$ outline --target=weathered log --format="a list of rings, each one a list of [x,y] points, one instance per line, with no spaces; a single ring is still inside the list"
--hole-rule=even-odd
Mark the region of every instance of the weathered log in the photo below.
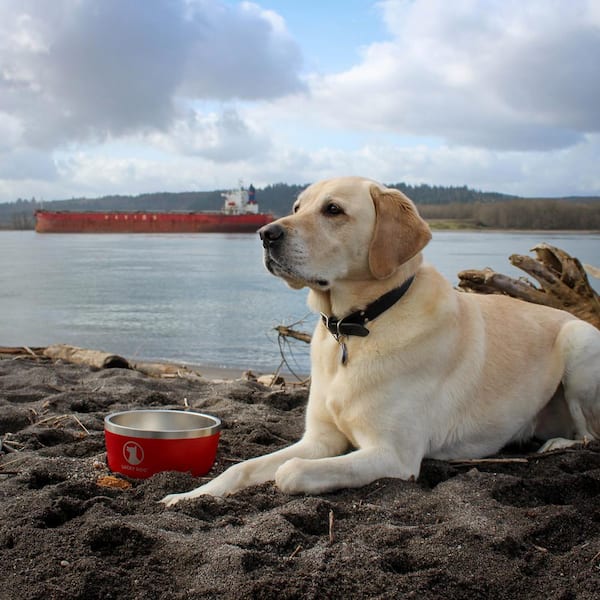
[[[63,344],[56,344],[44,348],[43,355],[54,360],[60,359],[77,364],[81,364],[97,368],[123,368],[130,369],[131,365],[126,359],[118,355],[96,350],[90,350]]]
[[[459,284],[460,288],[466,291],[473,291],[486,294],[499,293],[499,290],[506,294],[516,298],[527,299],[531,302],[541,303],[545,303],[547,299],[545,293],[534,286],[529,282],[523,279],[514,279],[510,277],[496,272],[489,268],[481,270],[469,270],[461,271],[458,275],[461,280]]]
[[[180,378],[197,379],[203,377],[199,368],[190,367],[173,363],[147,362],[140,361],[130,362],[131,368],[144,374],[152,377],[167,378]]]
[[[531,249],[536,253],[536,258],[516,254],[509,257],[510,262],[537,280],[540,288],[523,278],[516,279],[497,273],[490,269],[461,271],[458,275],[460,288],[467,292],[503,294],[523,300],[569,311],[576,316],[591,323],[600,329],[600,298],[591,286],[584,268],[578,259],[572,257],[564,251],[542,242]]]

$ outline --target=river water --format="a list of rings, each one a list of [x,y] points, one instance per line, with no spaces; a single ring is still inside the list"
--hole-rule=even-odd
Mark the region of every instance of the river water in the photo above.
[[[262,265],[262,249],[257,236],[240,234],[144,235],[99,235],[63,234],[43,235],[27,232],[0,232],[0,346],[43,346],[55,343],[65,343],[117,353],[131,359],[160,360],[272,372],[282,359],[274,326],[305,321],[295,327],[310,332],[316,320],[306,307],[306,291],[292,291],[280,280],[270,275]],[[562,248],[585,263],[600,266],[600,233],[534,233],[464,232],[436,232],[425,252],[425,257],[456,285],[459,270],[489,267],[512,276],[525,274],[509,265],[508,256],[514,253],[526,254],[533,245],[543,241]],[[309,362],[307,345],[296,341],[284,350],[292,368],[307,373]]]

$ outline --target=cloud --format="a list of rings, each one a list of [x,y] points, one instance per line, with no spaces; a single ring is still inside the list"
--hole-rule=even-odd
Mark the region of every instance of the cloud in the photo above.
[[[221,100],[237,99],[256,100],[276,97],[303,90],[304,86],[298,75],[302,65],[302,55],[297,44],[287,31],[283,20],[275,12],[262,9],[256,4],[244,2],[235,7],[205,1],[189,3],[188,24],[194,32],[186,58],[181,92],[195,98],[213,98]]]
[[[500,191],[520,195],[547,196],[599,194],[600,176],[597,167],[597,158],[600,154],[600,135],[590,135],[576,145],[550,153],[538,151],[503,152],[480,148],[440,146],[435,148],[422,144],[403,145],[389,140],[369,141],[349,150],[325,144],[303,148],[277,142],[268,147],[259,163],[246,158],[220,163],[200,155],[152,152],[144,156],[136,145],[108,149],[104,147],[61,154],[55,162],[59,179],[25,179],[3,183],[0,174],[0,197],[34,197],[48,200],[82,196],[92,197],[108,194],[136,194],[163,190],[171,192],[230,188],[240,178],[259,187],[278,182],[304,184],[324,178],[347,174],[363,175],[387,183],[403,181],[412,184],[468,185],[476,189]]]
[[[5,0],[0,7],[0,110],[19,120],[24,145],[49,149],[73,142],[98,141],[139,132],[168,129],[177,117],[180,105],[187,96],[196,99],[270,98],[302,89],[299,74],[301,55],[297,45],[274,14],[247,3],[233,8],[217,0],[153,0],[151,5],[138,1],[96,0]]]
[[[564,148],[578,143],[586,133],[600,131],[600,113],[597,108],[600,86],[597,70],[600,59],[600,22],[593,1],[575,0],[566,4],[557,0],[520,2],[516,0],[477,2],[470,0],[416,0],[412,2],[385,0],[380,5],[391,39],[372,44],[366,48],[361,62],[345,72],[311,79],[313,103],[327,123],[402,134],[434,136],[452,145],[464,145],[503,150],[538,150]]]
[[[260,182],[256,179],[257,171],[253,164],[243,160],[221,164],[199,156],[170,154],[164,155],[141,156],[135,152],[124,153],[120,156],[81,150],[63,157],[57,162],[62,181],[68,183],[68,194],[61,190],[61,186],[56,186],[57,192],[51,197],[56,199],[77,196],[94,196],[112,194],[136,194],[161,191],[176,192],[200,190],[228,189],[234,186],[240,178],[247,184],[265,185],[271,182],[263,178]],[[31,188],[26,195],[41,195],[37,190],[38,185]]]
[[[170,130],[165,134],[158,134],[150,136],[151,143],[166,150],[187,155],[194,155],[203,157],[219,163],[228,163],[245,159],[260,160],[268,149],[271,143],[267,134],[259,129],[257,125],[245,120],[235,108],[226,108],[221,112],[211,112],[205,113],[193,110],[188,113],[185,118],[180,118],[176,120]]]
[[[336,38],[323,39],[324,23],[294,40],[281,16],[254,3],[225,0],[1,0],[0,5],[0,201],[35,195],[46,199],[86,195],[226,188],[240,177],[259,186],[277,182],[304,183],[340,174],[362,174],[382,181],[462,185],[523,195],[600,194],[597,164],[600,153],[600,77],[600,4],[595,0],[385,0],[372,2],[387,33],[360,48],[359,58],[351,68],[332,73],[329,52],[320,50],[318,63],[328,65],[321,73],[304,73],[300,45],[337,52]],[[324,2],[320,9],[309,7],[314,20],[332,13]],[[320,42],[310,46],[312,35]]]
[[[325,144],[308,148],[292,148],[285,143],[273,145],[267,158],[251,177],[259,184],[281,181],[300,184],[340,175],[361,175],[388,183],[404,182],[415,185],[423,183],[460,186],[467,185],[472,188],[487,191],[495,191],[523,196],[599,195],[600,173],[597,167],[600,154],[600,133],[586,136],[573,146],[554,151],[502,151],[476,147],[440,145],[434,147],[415,141],[409,144],[387,137],[366,141],[349,150]]]
[[[10,114],[0,112],[0,152],[8,150],[20,142],[23,131],[20,120]]]

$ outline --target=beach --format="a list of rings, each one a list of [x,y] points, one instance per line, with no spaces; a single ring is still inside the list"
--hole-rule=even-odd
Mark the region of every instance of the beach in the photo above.
[[[490,460],[455,463],[426,459],[416,483],[384,478],[362,488],[315,496],[288,496],[267,482],[222,499],[203,497],[167,509],[158,501],[168,493],[187,491],[204,481],[184,473],[164,472],[144,480],[113,479],[105,463],[103,420],[108,413],[137,408],[189,408],[220,417],[224,425],[212,477],[234,463],[286,446],[301,437],[308,390],[306,386],[267,387],[237,372],[196,369],[159,377],[125,368],[100,369],[45,357],[0,355],[0,564],[0,600],[144,599],[177,600],[204,598],[461,598],[465,599],[566,598],[595,599],[600,584],[600,443],[538,456],[534,446],[511,448]]]

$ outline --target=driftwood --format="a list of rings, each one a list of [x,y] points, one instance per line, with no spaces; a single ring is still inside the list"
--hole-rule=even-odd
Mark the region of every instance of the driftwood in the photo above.
[[[293,329],[290,327],[281,325],[274,328],[282,337],[290,337],[310,344],[311,340],[311,336],[310,334]]]
[[[77,364],[81,364],[97,368],[123,368],[130,369],[131,365],[126,359],[120,356],[102,351],[90,350],[63,344],[56,344],[46,347],[43,351],[43,355],[54,360],[60,359],[69,362]]]
[[[182,378],[195,379],[203,376],[199,369],[182,365],[171,363],[149,362],[138,361],[134,362],[130,362],[131,368],[142,373],[153,377],[166,378]]]
[[[196,379],[202,377],[201,369],[190,366],[169,363],[134,361],[128,360],[121,356],[97,350],[83,348],[62,344],[57,344],[46,347],[10,347],[0,346],[0,355],[7,355],[22,358],[59,360],[100,369],[115,368],[122,368],[135,370],[152,377],[163,378],[181,378]]]
[[[502,294],[530,302],[565,310],[590,323],[600,329],[600,298],[590,285],[586,272],[580,261],[562,250],[541,242],[531,250],[536,253],[536,258],[516,254],[509,257],[510,262],[537,280],[539,287],[524,278],[514,279],[487,268],[482,270],[466,270],[459,273],[459,288],[468,292]],[[593,268],[587,268],[593,273]]]
[[[38,357],[43,356],[44,347],[32,347],[26,346],[14,347],[0,346],[0,354],[11,355],[16,357],[21,356],[27,356]]]

